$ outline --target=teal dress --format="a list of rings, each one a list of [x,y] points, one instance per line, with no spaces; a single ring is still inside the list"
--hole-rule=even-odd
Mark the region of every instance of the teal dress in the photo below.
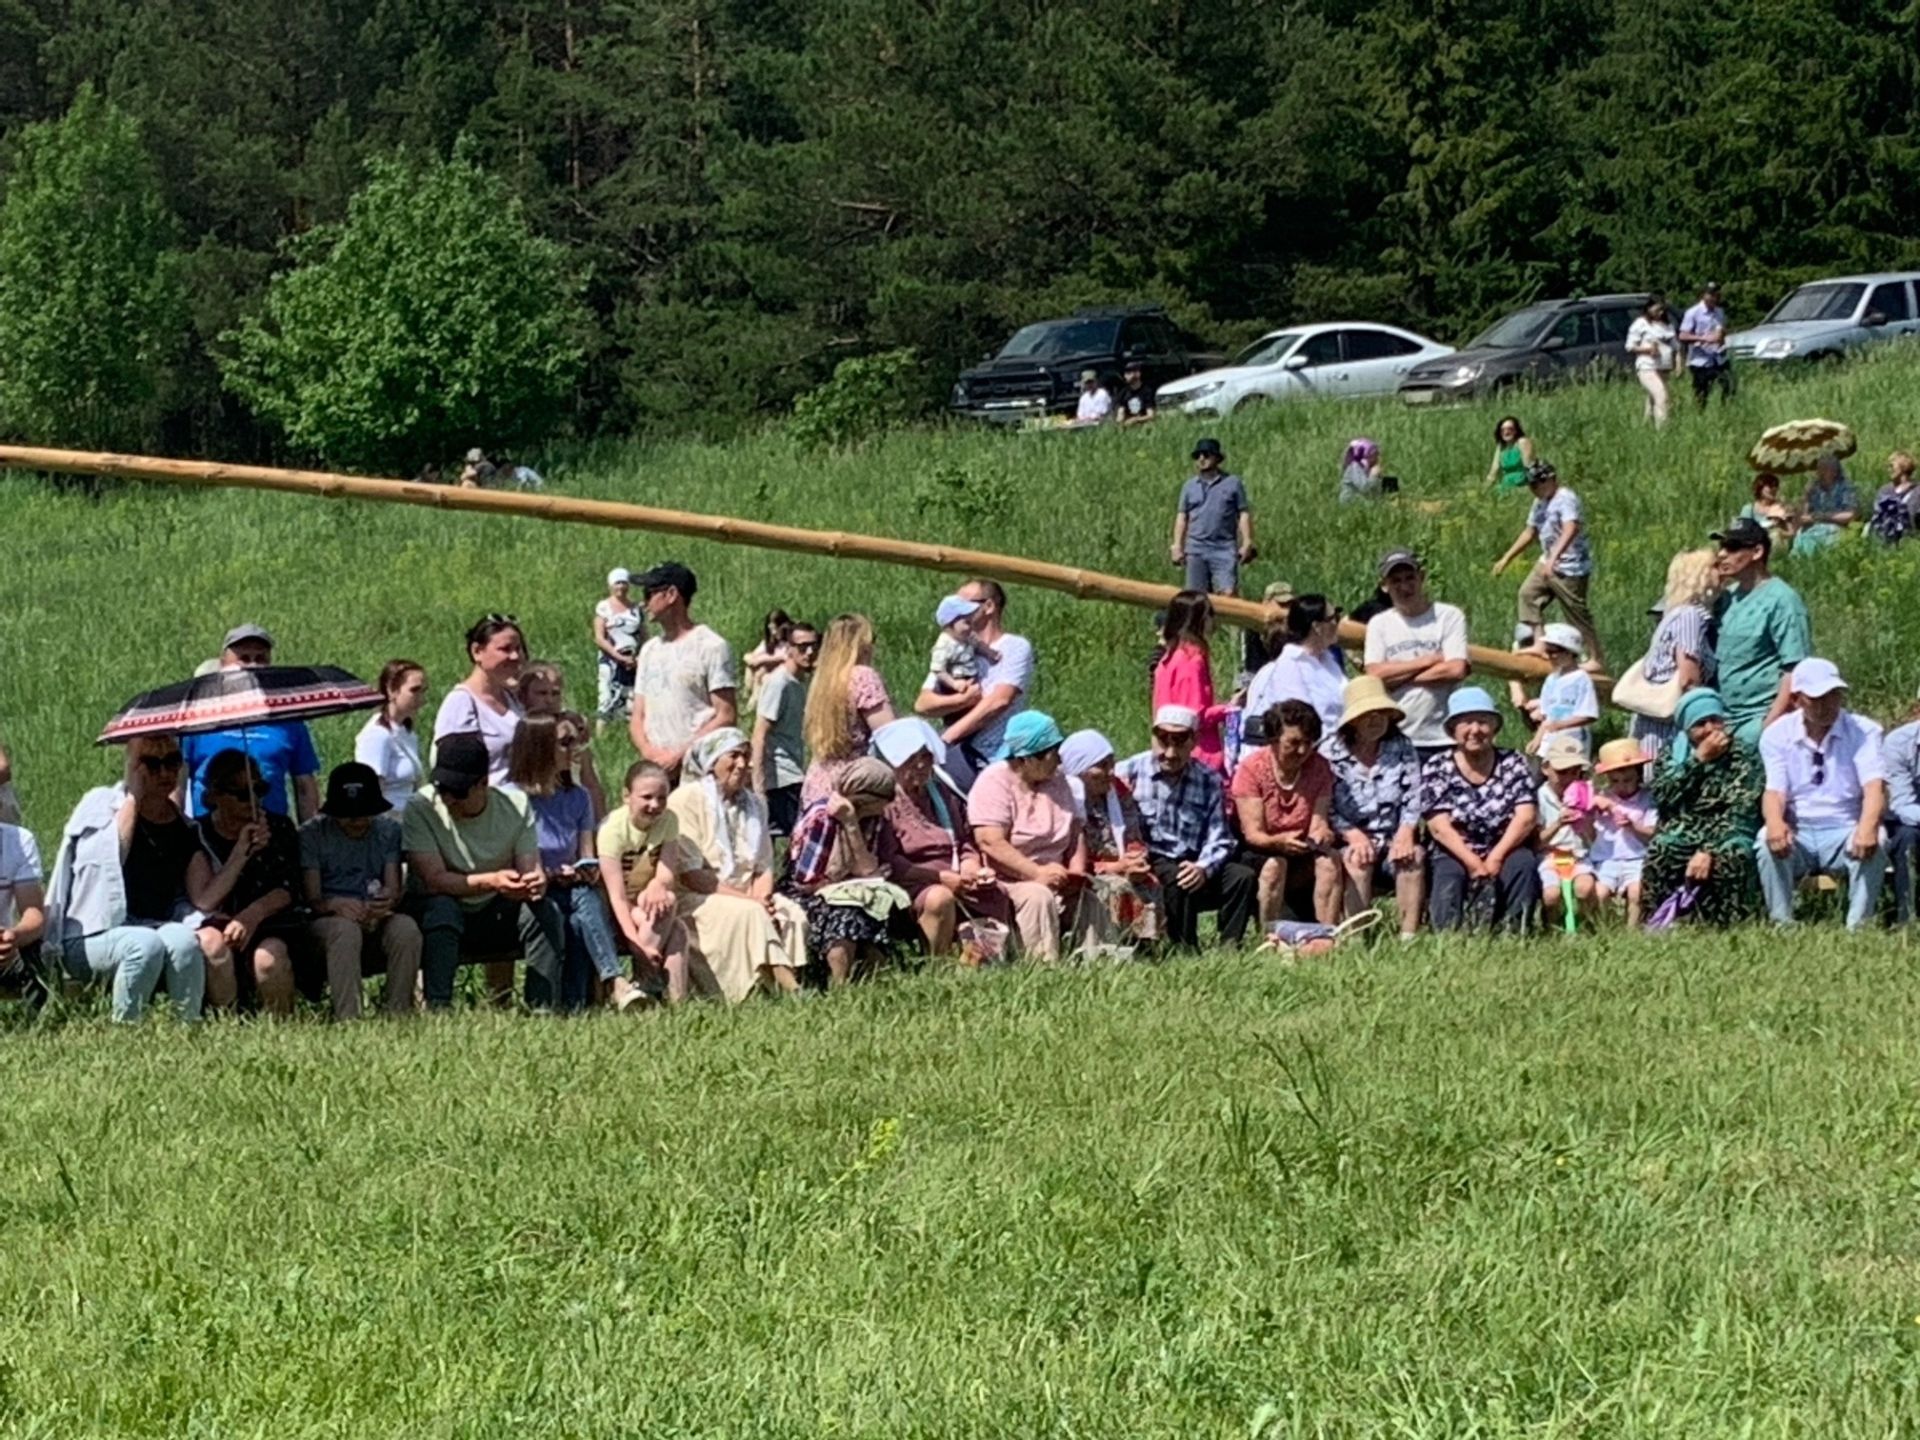
[[[1525,487],[1527,464],[1522,454],[1521,447],[1517,444],[1503,447],[1498,451],[1499,466],[1498,489],[1505,490]]]

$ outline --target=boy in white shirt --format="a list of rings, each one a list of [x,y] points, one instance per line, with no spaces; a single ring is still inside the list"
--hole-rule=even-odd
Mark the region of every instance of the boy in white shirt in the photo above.
[[[1591,677],[1578,666],[1584,647],[1580,630],[1567,623],[1547,624],[1542,635],[1544,655],[1553,671],[1544,679],[1538,699],[1528,699],[1521,681],[1510,681],[1510,699],[1536,730],[1526,749],[1529,755],[1541,755],[1544,746],[1557,736],[1567,735],[1578,743],[1582,756],[1589,754],[1591,725],[1599,718],[1599,701]]]

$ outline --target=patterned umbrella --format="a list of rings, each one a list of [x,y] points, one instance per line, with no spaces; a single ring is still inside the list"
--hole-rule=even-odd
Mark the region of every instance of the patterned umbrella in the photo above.
[[[308,720],[353,711],[379,708],[382,694],[344,670],[333,667],[272,666],[226,669],[139,694],[105,725],[97,744],[125,743],[138,736],[166,732],[191,734],[249,725]]]
[[[1843,423],[1824,419],[1810,419],[1784,423],[1767,430],[1749,454],[1748,461],[1754,470],[1784,475],[1811,471],[1823,455],[1838,459],[1851,456],[1857,448],[1857,439],[1849,427]]]

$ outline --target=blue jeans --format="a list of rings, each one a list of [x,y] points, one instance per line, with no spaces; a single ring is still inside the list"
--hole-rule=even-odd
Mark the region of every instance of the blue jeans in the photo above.
[[[1205,593],[1229,595],[1237,591],[1239,562],[1236,545],[1188,544],[1185,551],[1186,589]]]
[[[1915,859],[1920,856],[1920,828],[1901,821],[1890,820],[1887,824],[1888,842],[1885,848],[1894,897],[1896,924],[1905,925],[1913,920],[1913,872]]]
[[[76,979],[110,980],[112,989],[112,1019],[123,1024],[138,1021],[163,977],[182,1021],[197,1021],[202,1013],[206,963],[194,928],[178,923],[151,925],[129,923],[87,937],[77,946],[64,947],[65,968]]]
[[[622,975],[622,964],[612,922],[603,892],[596,885],[584,884],[572,887],[554,887],[550,892],[564,923],[566,939],[561,991],[563,1009],[581,1009],[587,1007],[592,995],[591,977],[596,976],[603,981],[611,981]]]
[[[1888,858],[1884,846],[1865,859],[1854,859],[1846,853],[1855,829],[1850,825],[1817,830],[1796,829],[1792,847],[1786,856],[1775,856],[1766,844],[1764,829],[1756,840],[1756,859],[1761,885],[1771,919],[1778,925],[1792,925],[1796,882],[1811,875],[1846,875],[1848,896],[1847,929],[1859,930],[1874,917]]]

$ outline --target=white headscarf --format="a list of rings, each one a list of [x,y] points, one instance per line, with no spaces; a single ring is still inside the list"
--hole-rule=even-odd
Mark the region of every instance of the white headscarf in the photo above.
[[[727,884],[739,884],[752,876],[765,839],[766,817],[761,798],[747,785],[730,798],[724,795],[712,774],[712,765],[721,757],[737,750],[750,748],[751,741],[736,727],[721,727],[698,738],[688,750],[688,766],[698,774],[722,863],[715,868]]]
[[[1082,821],[1086,820],[1086,793],[1082,776],[1085,771],[1116,754],[1114,747],[1104,735],[1093,729],[1082,729],[1067,737],[1061,748],[1061,769],[1066,776]],[[1104,805],[1107,823],[1116,849],[1124,853],[1127,831],[1123,812],[1116,792],[1110,782]]]

